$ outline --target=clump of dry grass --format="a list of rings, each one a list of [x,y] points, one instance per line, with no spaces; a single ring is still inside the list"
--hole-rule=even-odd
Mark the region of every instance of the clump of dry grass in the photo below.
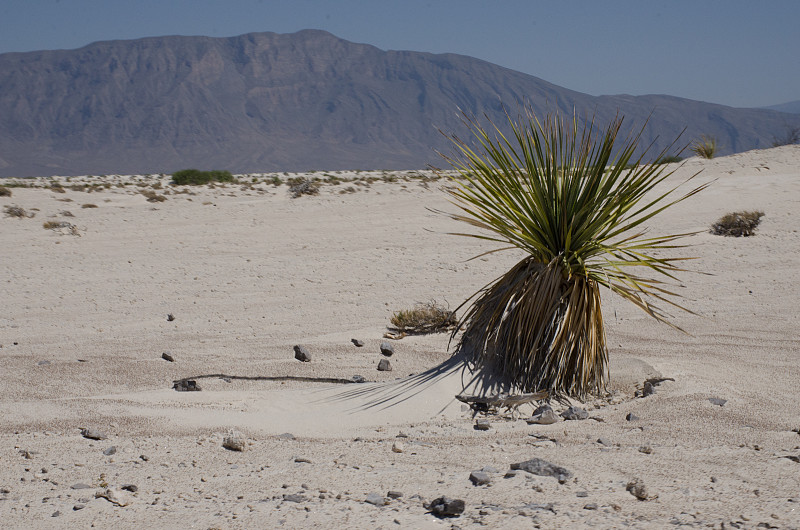
[[[12,193],[10,189],[4,186],[0,186],[0,197],[11,197]]]
[[[140,193],[145,196],[148,202],[162,202],[168,199],[163,195],[158,194],[151,190],[141,190]]]
[[[458,323],[455,312],[448,309],[440,305],[436,301],[432,301],[424,304],[417,304],[413,309],[397,311],[393,315],[390,321],[394,331],[406,334],[425,334],[452,330]]]
[[[713,159],[716,153],[717,147],[716,140],[715,138],[703,135],[700,140],[696,141],[691,147],[691,149],[694,153],[702,158],[709,159]]]
[[[314,180],[306,178],[293,178],[288,181],[290,186],[289,191],[292,197],[293,198],[297,198],[303,195],[316,195],[319,193],[320,183]]]
[[[729,213],[725,215],[712,225],[710,232],[717,235],[735,237],[746,237],[754,235],[755,230],[764,214],[762,211],[744,211]]]
[[[22,218],[31,218],[35,216],[35,213],[27,211],[21,207],[15,206],[4,206],[4,213],[7,217]]]

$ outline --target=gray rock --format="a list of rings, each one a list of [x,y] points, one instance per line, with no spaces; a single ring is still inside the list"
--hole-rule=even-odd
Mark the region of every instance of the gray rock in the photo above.
[[[380,344],[380,352],[385,356],[390,357],[394,354],[394,350],[393,345],[385,341]]]
[[[120,489],[134,493],[138,492],[138,488],[139,487],[134,484],[124,484],[120,486]]]
[[[433,515],[440,518],[449,517],[458,517],[464,512],[465,506],[465,502],[460,499],[454,499],[444,496],[438,498],[431,502],[430,506],[430,510]]]
[[[103,453],[104,455],[109,456],[114,455],[117,451],[116,447],[114,446],[110,446],[110,447],[104,450]]]
[[[575,406],[571,406],[560,415],[566,420],[584,420],[588,418],[588,413],[585,409]]]
[[[286,432],[288,433],[283,433],[277,436],[279,439],[288,440],[294,440],[296,439],[294,435],[291,433],[290,433]]]
[[[708,401],[714,405],[720,406],[720,407],[724,406],[727,402],[727,400],[719,398],[713,397],[708,399]]]
[[[311,464],[312,462],[311,460],[305,457],[299,456],[298,456],[294,458],[294,462],[297,463],[304,463]]]
[[[356,347],[363,347],[365,343],[361,340],[353,338],[351,341]]]
[[[387,359],[381,359],[378,364],[377,370],[380,371],[392,371],[392,367],[390,361]]]
[[[472,471],[469,477],[470,481],[476,486],[489,484],[491,481],[491,477],[488,473],[481,471]]]
[[[169,362],[175,362],[174,356],[169,352],[163,352],[161,358]]]
[[[179,380],[174,382],[173,388],[177,391],[200,391],[202,390],[195,380]]]
[[[492,466],[484,466],[480,471],[487,473],[499,473],[500,471],[496,468]]]
[[[167,321],[170,322],[174,321],[175,319],[174,315],[170,313],[170,314],[167,315]]]
[[[584,507],[585,510],[597,510],[598,508],[598,507],[597,503],[587,503]]]
[[[311,362],[311,356],[307,349],[303,346],[299,345],[295,345],[293,348],[295,353],[295,359],[296,359],[302,362]]]
[[[597,443],[598,443],[604,446],[609,446],[613,445],[610,441],[602,437],[597,439]]]
[[[301,503],[304,502],[308,501],[308,498],[302,495],[298,494],[284,494],[283,496],[283,500],[287,502]]]
[[[92,486],[84,483],[76,483],[71,486],[71,489],[76,490],[84,489],[88,489],[92,488]]]
[[[222,444],[224,448],[232,451],[236,451],[240,452],[245,450],[246,446],[246,439],[244,435],[240,432],[236,431],[230,431],[224,438]]]
[[[650,381],[646,381],[643,386],[643,389],[641,393],[642,397],[646,397],[656,393],[655,387]]]
[[[362,383],[366,382],[366,380],[364,376],[358,375],[353,375],[351,379],[353,383]]]
[[[652,454],[653,450],[651,446],[647,445],[644,445],[639,447],[639,452],[646,454]]]
[[[548,476],[556,478],[562,484],[572,477],[572,473],[564,468],[538,458],[533,459],[519,463],[515,463],[510,466],[512,470],[521,470],[535,475],[544,476]]]
[[[103,433],[95,429],[91,428],[85,428],[81,430],[81,435],[87,439],[98,440],[104,440],[108,437]]]
[[[104,490],[98,491],[95,495],[96,498],[104,498],[113,504],[123,507],[132,504],[133,498],[131,495],[116,488],[108,488]]]
[[[380,494],[376,493],[369,493],[366,497],[364,502],[377,506],[382,506],[386,505],[386,500],[384,496]]]
[[[387,496],[391,499],[397,499],[403,497],[403,493],[398,491],[392,490],[391,490],[387,492]]]
[[[561,420],[559,418],[552,409],[548,409],[541,412],[530,417],[527,421],[528,424],[536,424],[547,425],[555,423]]]
[[[80,503],[73,505],[73,511],[78,511],[84,509],[86,505],[81,503]]]
[[[60,511],[56,511],[51,514],[51,517],[57,517],[61,515],[61,513]]]
[[[639,417],[632,413],[628,413],[626,416],[626,420],[629,421],[635,421],[639,420]]]
[[[475,430],[486,431],[490,429],[491,428],[491,424],[489,420],[484,418],[481,418],[476,420],[474,427]]]
[[[42,360],[37,363],[37,365],[42,366],[50,365],[52,363],[48,360]]]
[[[403,453],[404,451],[404,446],[403,442],[395,441],[392,446],[392,452],[397,453]]]

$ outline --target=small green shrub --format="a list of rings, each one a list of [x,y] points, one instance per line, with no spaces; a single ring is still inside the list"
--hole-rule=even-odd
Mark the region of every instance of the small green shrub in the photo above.
[[[434,301],[424,304],[417,304],[412,310],[402,310],[394,313],[390,321],[395,331],[406,334],[423,334],[448,331],[454,328],[458,323],[455,312],[443,307]]]
[[[230,172],[218,170],[202,171],[195,169],[186,169],[173,173],[172,178],[172,182],[177,185],[198,185],[207,184],[213,182],[235,182],[234,177]]]
[[[12,193],[10,189],[4,186],[0,186],[0,197],[11,197]]]
[[[754,235],[755,230],[764,214],[762,211],[745,211],[741,212],[735,212],[727,214],[711,226],[711,234],[734,237],[746,237]]]
[[[716,153],[717,146],[715,138],[704,135],[690,147],[694,153],[702,158],[709,159],[713,159]]]

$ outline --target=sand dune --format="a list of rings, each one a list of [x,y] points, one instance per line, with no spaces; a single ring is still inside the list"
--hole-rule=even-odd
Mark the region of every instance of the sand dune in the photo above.
[[[800,376],[800,282],[800,145],[707,160],[688,159],[667,182],[673,185],[702,169],[697,181],[714,181],[710,188],[652,221],[652,232],[700,231],[681,252],[698,258],[682,279],[686,305],[699,315],[674,314],[686,335],[649,320],[642,312],[605,292],[603,302],[612,364],[610,394],[584,404],[591,419],[542,426],[492,415],[490,431],[474,430],[472,414],[453,398],[471,378],[448,354],[448,335],[410,336],[394,342],[393,372],[378,372],[379,346],[392,312],[434,299],[456,306],[519,259],[513,252],[469,260],[492,247],[445,233],[462,228],[430,209],[451,209],[438,181],[415,179],[410,174],[338,173],[339,183],[322,185],[319,195],[290,198],[286,185],[273,186],[272,175],[248,175],[253,184],[176,189],[159,176],[116,176],[26,181],[65,186],[63,194],[48,188],[11,188],[12,197],[0,197],[0,207],[19,206],[35,217],[0,217],[2,308],[0,318],[0,518],[5,528],[114,526],[119,527],[271,528],[276,527],[431,528],[487,526],[500,528],[669,527],[673,525],[799,528],[800,520],[800,415],[796,409]],[[754,238],[723,238],[706,231],[723,213],[758,208],[766,213]],[[537,457],[567,468],[575,477],[564,484],[524,472],[504,479],[510,464]],[[443,495],[466,500],[465,514],[450,521],[433,518],[422,503]],[[120,507],[95,496],[96,489],[136,484],[129,506]],[[244,453],[223,449],[223,436],[234,428],[249,440]],[[647,377],[669,377],[651,397],[633,397]],[[370,492],[385,495],[392,489],[404,494],[381,508],[364,502]],[[175,392],[172,381],[184,378],[197,380],[202,392]],[[488,465],[491,485],[473,487],[468,475]],[[639,500],[625,489],[636,478],[645,483],[649,500]],[[313,355],[310,364],[294,360],[292,346],[304,344]],[[370,381],[362,384],[314,383],[313,379],[349,379],[356,374]],[[108,439],[90,441],[79,434],[82,427],[101,430]],[[69,222],[77,231],[42,228],[45,221]],[[148,202],[141,189],[167,197],[163,202]],[[166,350],[176,358],[173,364],[160,358]],[[91,193],[70,188],[96,184]]]

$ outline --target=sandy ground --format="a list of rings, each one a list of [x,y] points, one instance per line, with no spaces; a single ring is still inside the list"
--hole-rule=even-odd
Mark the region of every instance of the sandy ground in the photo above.
[[[255,176],[256,184],[174,189],[165,177],[101,177],[61,179],[66,192],[12,187],[12,197],[0,197],[0,207],[20,206],[35,218],[0,217],[0,368],[0,526],[7,528],[316,528],[537,528],[800,527],[800,413],[798,409],[800,302],[800,145],[710,160],[689,159],[669,181],[674,185],[702,168],[698,182],[716,180],[709,189],[653,220],[653,232],[699,231],[683,254],[700,258],[690,266],[708,273],[683,275],[685,302],[698,316],[677,312],[673,319],[687,334],[653,322],[635,308],[605,293],[604,308],[612,367],[611,394],[583,404],[591,418],[542,426],[504,415],[490,416],[491,430],[475,431],[473,414],[453,399],[465,378],[457,367],[425,373],[448,359],[448,335],[411,336],[394,342],[393,372],[376,371],[381,343],[392,312],[434,299],[454,307],[521,257],[512,252],[467,261],[492,247],[445,233],[464,228],[429,209],[450,209],[440,181],[405,180],[405,174],[337,175],[346,182],[324,185],[318,195],[291,199],[285,185],[273,186],[270,175]],[[766,213],[755,238],[724,238],[706,231],[723,213],[759,208]],[[523,472],[508,475],[509,465],[538,457],[572,472],[567,482]],[[455,519],[435,519],[423,505],[441,495],[465,500],[465,512]],[[362,374],[370,383],[342,384],[274,379],[283,376],[348,379]],[[223,449],[223,437],[232,428],[248,439],[244,452]],[[648,377],[669,377],[651,397],[634,397]],[[119,506],[96,494],[134,484]],[[175,392],[172,380],[192,377],[202,392]],[[47,221],[72,223],[78,235],[42,228]],[[625,487],[636,479],[646,486],[647,500],[638,500]],[[489,485],[473,486],[469,473],[488,467]],[[292,347],[299,344],[311,351],[311,363],[295,361]],[[82,427],[99,430],[108,438],[94,441],[81,436]],[[84,182],[110,186],[90,192],[70,189]],[[148,202],[141,189],[165,195],[164,202]],[[364,502],[371,493],[387,499],[384,507]],[[169,351],[176,362],[161,359]]]

